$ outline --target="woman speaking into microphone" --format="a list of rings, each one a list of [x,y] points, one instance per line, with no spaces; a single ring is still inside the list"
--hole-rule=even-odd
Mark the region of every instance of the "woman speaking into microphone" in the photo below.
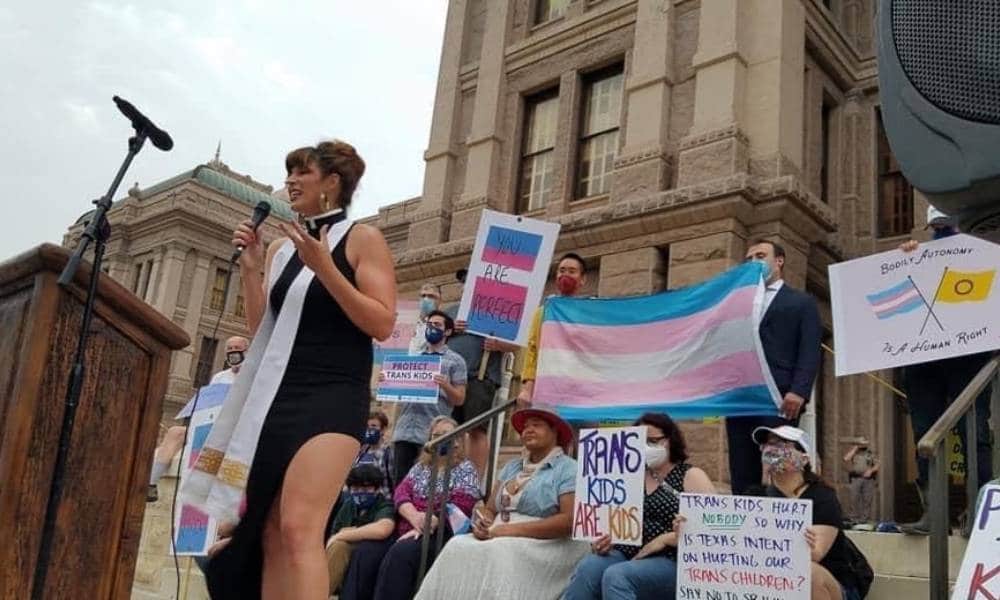
[[[373,338],[384,340],[394,327],[396,289],[392,257],[385,239],[377,228],[348,222],[345,212],[366,166],[351,145],[337,140],[293,150],[286,158],[286,185],[291,205],[302,223],[280,226],[286,236],[270,244],[266,252],[248,220],[234,231],[232,245],[245,248],[239,260],[247,320],[254,340],[244,365],[181,493],[221,520],[239,521],[230,543],[207,564],[208,585],[212,598],[326,599],[328,573],[324,549],[324,528],[360,445],[369,409]]]

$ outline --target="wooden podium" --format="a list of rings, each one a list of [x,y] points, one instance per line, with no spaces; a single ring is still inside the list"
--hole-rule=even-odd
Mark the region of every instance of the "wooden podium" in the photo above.
[[[63,491],[43,598],[129,598],[141,532],[146,492],[169,369],[171,352],[189,345],[187,333],[123,287],[102,274],[87,351],[85,381],[71,437]],[[71,287],[61,288],[56,281],[70,254],[66,249],[47,243],[0,265],[0,600],[30,599],[46,507],[50,491],[70,371],[76,348],[85,294],[91,271],[89,262],[82,264]]]

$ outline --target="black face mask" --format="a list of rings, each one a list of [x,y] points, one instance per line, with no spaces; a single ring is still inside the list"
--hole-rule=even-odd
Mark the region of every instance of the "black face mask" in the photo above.
[[[244,360],[245,356],[243,351],[235,351],[231,352],[228,352],[226,361],[231,367],[240,365]]]

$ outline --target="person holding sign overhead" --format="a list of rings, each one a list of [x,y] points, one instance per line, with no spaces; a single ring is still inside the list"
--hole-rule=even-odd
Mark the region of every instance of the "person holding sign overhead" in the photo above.
[[[450,600],[454,598],[486,600],[505,600],[509,598],[530,598],[534,600],[557,600],[572,570],[588,549],[587,543],[570,539],[575,490],[577,462],[563,451],[573,438],[572,428],[553,411],[540,408],[518,410],[511,417],[512,426],[522,436],[522,456],[507,463],[500,471],[491,494],[474,508],[472,534],[455,536],[450,540],[425,578],[415,600]]]
[[[524,408],[530,406],[532,400],[537,369],[542,320],[544,308],[544,304],[535,310],[532,322],[521,375],[521,387],[517,400],[518,408]],[[586,283],[586,265],[582,257],[575,253],[570,252],[564,255],[558,262],[556,272],[556,285],[560,296],[569,297],[576,296]]]
[[[429,313],[426,320],[425,336],[426,346],[422,354],[441,355],[441,372],[434,378],[439,387],[437,403],[403,403],[398,414],[393,436],[394,481],[399,482],[404,479],[419,456],[426,441],[432,421],[439,416],[450,416],[454,407],[462,405],[465,400],[467,377],[467,367],[463,358],[448,347],[447,343],[454,330],[454,320],[443,312],[435,310]]]
[[[646,413],[633,424],[646,427],[646,446],[645,495],[643,506],[642,546],[612,545],[610,535],[604,535],[592,543],[592,553],[577,565],[564,596],[563,600],[581,600],[670,599],[675,597],[677,533],[673,529],[673,522],[679,511],[679,494],[683,492],[715,494],[714,486],[704,471],[687,463],[686,444],[681,430],[671,418],[664,414]]]
[[[812,500],[812,526],[806,529],[806,538],[811,550],[811,600],[861,600],[867,592],[872,580],[864,575],[865,570],[870,577],[871,571],[866,560],[843,532],[843,513],[835,490],[826,484],[812,470],[809,460],[810,443],[807,435],[803,430],[786,425],[774,428],[760,427],[752,432],[752,441],[760,448],[763,469],[770,482],[766,490],[766,496]]]

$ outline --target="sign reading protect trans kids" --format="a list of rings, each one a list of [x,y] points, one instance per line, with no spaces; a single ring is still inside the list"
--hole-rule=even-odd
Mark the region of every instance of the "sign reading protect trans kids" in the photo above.
[[[520,345],[526,345],[534,309],[540,304],[560,227],[558,224],[485,210],[481,219],[457,319],[467,321],[467,332],[511,342]]]
[[[997,271],[1000,266],[1000,246],[968,235],[957,235],[920,245],[912,252],[894,250],[829,266],[835,349],[836,375],[841,376],[1000,349],[1000,294],[997,290]]]

